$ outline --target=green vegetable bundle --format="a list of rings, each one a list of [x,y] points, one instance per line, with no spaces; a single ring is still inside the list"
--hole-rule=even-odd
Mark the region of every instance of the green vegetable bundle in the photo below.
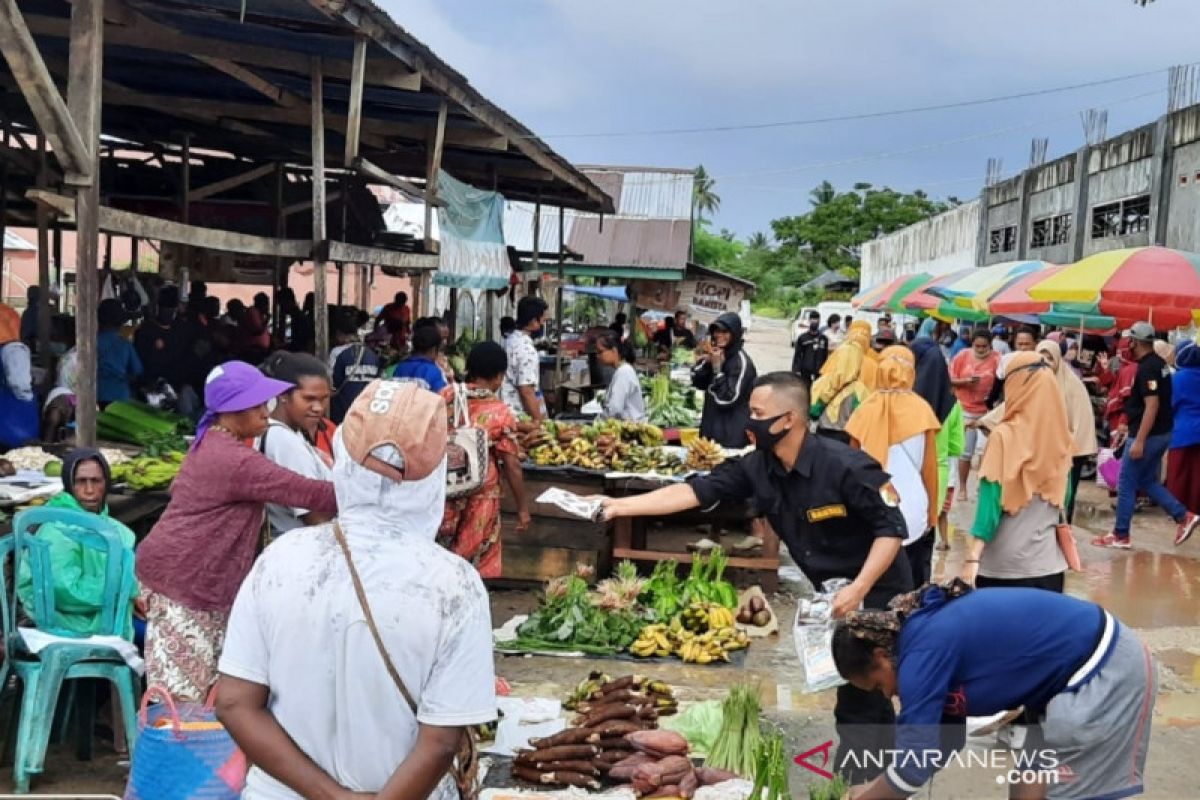
[[[668,622],[684,608],[683,591],[683,583],[677,575],[678,563],[673,560],[659,561],[642,591],[641,602],[653,612],[655,620],[661,622]]]
[[[192,422],[184,417],[156,409],[141,403],[130,401],[117,401],[110,404],[97,415],[97,432],[101,438],[149,447],[155,445],[157,450],[165,451],[169,449],[186,450],[186,443],[181,434],[193,431]],[[166,447],[168,440],[173,447]]]
[[[643,394],[647,396],[647,413],[651,423],[663,427],[694,426],[698,419],[693,403],[693,390],[689,387],[685,387],[671,380],[668,372],[664,369],[651,378],[643,377],[641,381]]]
[[[788,766],[783,736],[778,732],[771,732],[762,737],[757,746],[754,756],[754,785],[749,796],[752,800],[790,800],[791,796],[788,783]],[[840,800],[841,794],[825,794],[825,796]]]
[[[637,637],[645,623],[637,603],[643,585],[632,562],[622,562],[618,567],[616,577],[602,582],[593,594],[580,572],[548,581],[540,606],[517,629],[517,638],[513,644],[516,649],[533,651],[546,650],[578,651],[598,655],[614,654],[625,650]]]
[[[681,595],[683,606],[696,602],[716,603],[732,609],[737,607],[738,598],[736,588],[722,577],[729,561],[721,547],[714,547],[707,558],[698,552],[693,559],[690,574],[683,584]]]
[[[761,709],[757,688],[748,684],[735,684],[722,704],[722,725],[705,763],[709,767],[727,770],[748,779],[757,776],[761,753],[761,743],[762,735],[759,716]],[[755,792],[750,797],[759,797]],[[756,786],[756,791],[762,787]]]

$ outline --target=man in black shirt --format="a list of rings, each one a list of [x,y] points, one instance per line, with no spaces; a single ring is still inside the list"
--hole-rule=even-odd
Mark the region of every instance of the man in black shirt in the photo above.
[[[675,313],[671,323],[655,333],[654,340],[658,346],[660,354],[665,354],[669,356],[671,351],[676,348],[686,348],[693,351],[697,345],[695,335],[689,328],[687,324],[687,312],[680,310]]]
[[[1142,490],[1177,522],[1175,542],[1179,545],[1190,536],[1200,519],[1175,498],[1160,481],[1160,470],[1162,459],[1170,445],[1173,423],[1171,374],[1166,362],[1154,352],[1155,330],[1149,322],[1136,322],[1128,332],[1131,340],[1131,352],[1138,365],[1135,380],[1124,406],[1128,419],[1128,431],[1119,479],[1116,519],[1113,533],[1092,540],[1094,545],[1118,549],[1131,548],[1130,531],[1137,493]]]
[[[829,338],[820,331],[820,313],[813,309],[808,316],[808,328],[796,339],[792,367],[792,371],[805,380],[810,387],[817,378],[829,355]]]
[[[912,589],[911,573],[901,546],[907,528],[888,475],[869,455],[836,441],[808,434],[809,391],[800,378],[788,372],[773,372],[758,379],[750,399],[751,418],[747,430],[757,449],[744,457],[728,460],[710,473],[643,495],[603,499],[605,519],[675,513],[694,508],[710,509],[721,503],[752,499],[758,514],[766,517],[808,579],[816,586],[832,578],[848,578],[852,583],[834,596],[833,613],[837,619],[861,607],[882,609],[894,595]],[[840,742],[836,762],[853,785],[866,782],[882,771],[857,767],[871,762],[860,755],[846,764],[847,752],[889,748],[894,710],[887,698],[846,685],[839,687],[834,711]]]

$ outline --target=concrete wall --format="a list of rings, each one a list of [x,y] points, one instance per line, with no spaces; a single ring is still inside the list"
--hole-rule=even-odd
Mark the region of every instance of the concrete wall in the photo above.
[[[865,243],[862,249],[861,270],[861,287],[868,288],[881,284],[904,273],[925,271],[934,274],[942,274],[974,266],[980,216],[981,201],[975,200],[896,232]]]
[[[1174,150],[1174,179],[1171,185],[1166,237],[1166,246],[1175,248],[1194,251],[1200,249],[1200,142],[1192,142]]]

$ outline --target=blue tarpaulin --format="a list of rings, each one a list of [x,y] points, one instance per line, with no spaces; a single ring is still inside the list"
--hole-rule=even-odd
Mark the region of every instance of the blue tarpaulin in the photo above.
[[[597,297],[607,300],[624,303],[629,301],[627,294],[627,290],[625,286],[606,286],[602,287],[596,286],[563,285],[563,291],[566,292],[580,294]]]

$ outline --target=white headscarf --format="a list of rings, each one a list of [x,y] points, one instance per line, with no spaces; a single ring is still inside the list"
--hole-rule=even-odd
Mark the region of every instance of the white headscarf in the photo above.
[[[390,536],[411,535],[433,542],[443,519],[445,504],[446,466],[444,458],[439,468],[425,479],[410,481],[394,481],[355,462],[344,448],[340,428],[334,435],[334,456],[333,481],[338,504],[338,519],[348,536],[352,533],[356,536],[383,535]],[[404,463],[397,452],[388,457],[376,451],[375,455],[397,467]]]

